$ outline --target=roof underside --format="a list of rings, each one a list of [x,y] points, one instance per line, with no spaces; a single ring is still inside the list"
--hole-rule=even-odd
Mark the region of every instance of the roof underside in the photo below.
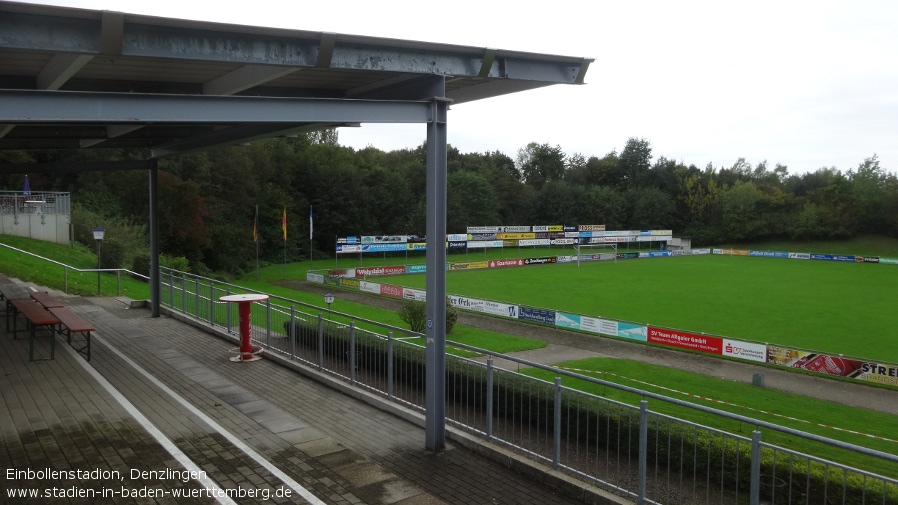
[[[141,148],[156,157],[254,139],[364,123],[421,123],[433,120],[427,105],[435,98],[461,103],[557,84],[582,84],[591,59],[341,34],[241,26],[0,1],[0,149]]]

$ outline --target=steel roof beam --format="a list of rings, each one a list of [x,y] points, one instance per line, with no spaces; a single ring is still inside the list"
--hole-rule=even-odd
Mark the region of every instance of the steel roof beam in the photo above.
[[[0,90],[0,123],[24,124],[33,123],[110,123],[122,125],[136,125],[154,123],[180,124],[253,123],[265,124],[306,122],[325,123],[425,123],[431,120],[431,112],[427,101],[346,100],[336,99],[190,95],[172,95],[12,90]]]

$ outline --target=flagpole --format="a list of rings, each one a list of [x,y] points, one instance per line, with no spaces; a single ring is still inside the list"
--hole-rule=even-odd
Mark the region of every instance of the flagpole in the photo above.
[[[309,221],[310,229],[309,235],[310,245],[310,264],[313,260],[313,217],[312,206],[310,205]]]
[[[287,230],[286,211],[286,207],[284,206],[283,214],[282,219],[282,227],[284,246],[284,259],[285,273],[286,275],[287,252]]]
[[[254,222],[253,237],[255,244],[256,264],[257,280],[259,280],[259,254],[258,231],[258,203],[255,207],[255,215]]]

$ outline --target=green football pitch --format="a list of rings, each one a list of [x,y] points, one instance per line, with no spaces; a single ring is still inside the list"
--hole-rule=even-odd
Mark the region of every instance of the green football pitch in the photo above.
[[[794,346],[812,350],[898,363],[898,266],[713,255],[665,258],[592,262],[497,269],[454,271],[447,273],[447,292],[452,294],[696,332],[704,332],[737,339]],[[425,287],[425,275],[407,275],[380,279],[376,281],[421,289]]]

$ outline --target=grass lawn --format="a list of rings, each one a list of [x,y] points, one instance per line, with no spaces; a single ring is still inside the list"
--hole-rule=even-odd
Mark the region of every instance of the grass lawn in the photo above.
[[[866,434],[896,440],[895,416],[793,394],[755,387],[749,384],[715,378],[704,375],[628,360],[612,358],[591,358],[558,364],[560,366],[597,372],[593,373],[576,372],[581,374],[748,417],[889,453],[898,452],[898,442],[873,439]],[[649,409],[658,412],[750,437],[755,426],[649,399]],[[765,442],[806,450],[813,443],[814,455],[842,460],[848,455],[843,451],[768,430],[763,430]],[[580,380],[563,378],[564,385],[596,395],[638,406],[641,396]],[[848,461],[856,466],[898,478],[898,469],[892,464],[877,459],[851,454]],[[521,373],[551,382],[555,375],[547,371],[525,368]],[[685,394],[717,399],[734,405],[700,399]],[[855,431],[862,434],[855,434],[826,427],[828,426]]]
[[[893,340],[898,323],[898,267],[885,265],[720,256],[716,255],[584,263],[580,267],[572,264],[450,272],[447,276],[447,289],[450,293],[505,302],[719,335],[753,341],[775,343],[898,363],[898,347]],[[409,287],[424,288],[424,275],[406,275],[384,281]]]

